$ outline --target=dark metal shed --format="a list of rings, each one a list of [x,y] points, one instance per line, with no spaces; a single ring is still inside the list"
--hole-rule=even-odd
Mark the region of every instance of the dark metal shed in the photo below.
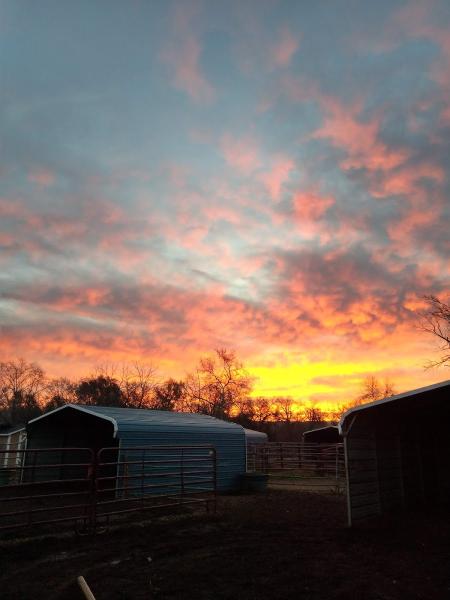
[[[338,426],[324,426],[326,427],[315,428],[317,429],[308,430],[303,433],[303,441],[308,444],[313,443],[321,443],[336,444],[342,442],[342,437],[339,431]]]
[[[450,437],[447,432],[450,415],[450,380],[436,384],[411,391],[375,402],[350,409],[341,418],[340,429],[343,436],[347,476],[348,521],[350,525],[356,521],[396,510],[402,510],[422,504],[431,504],[450,500]]]
[[[206,415],[161,411],[95,406],[66,405],[30,421],[27,427],[28,449],[47,448],[91,448],[95,453],[104,448],[117,448],[117,457],[126,448],[149,446],[177,446],[210,445],[215,447],[217,454],[217,490],[222,491],[231,491],[239,489],[241,475],[246,472],[246,437],[242,426],[217,419]],[[60,458],[64,463],[64,453],[62,449]]]

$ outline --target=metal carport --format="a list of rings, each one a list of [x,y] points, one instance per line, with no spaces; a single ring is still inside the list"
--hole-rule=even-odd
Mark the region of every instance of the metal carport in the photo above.
[[[417,389],[368,404],[352,408],[342,416],[339,426],[343,436],[347,478],[348,525],[361,520],[397,510],[405,510],[421,504],[433,504],[450,500],[450,437],[447,432],[450,415],[450,380]]]

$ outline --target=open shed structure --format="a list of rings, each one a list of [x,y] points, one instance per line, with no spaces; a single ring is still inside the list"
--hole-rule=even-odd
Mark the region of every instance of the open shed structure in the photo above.
[[[450,437],[447,432],[450,415],[450,380],[350,409],[341,418],[340,429],[343,436],[347,476],[349,526],[359,520],[423,504],[432,504],[450,501]]]
[[[327,426],[314,429],[308,430],[303,433],[303,442],[306,444],[316,443],[325,444],[336,444],[342,442],[342,437],[339,430],[338,426]]]
[[[119,461],[127,449],[151,446],[164,446],[171,447],[211,445],[215,447],[217,460],[217,490],[224,492],[233,491],[239,489],[241,475],[246,472],[246,438],[244,430],[240,425],[223,421],[207,415],[97,406],[68,405],[54,410],[29,422],[27,428],[27,450],[50,448],[58,448],[62,450],[59,459],[63,463],[70,452],[63,449],[88,448],[95,454],[105,447],[109,449],[110,462]]]

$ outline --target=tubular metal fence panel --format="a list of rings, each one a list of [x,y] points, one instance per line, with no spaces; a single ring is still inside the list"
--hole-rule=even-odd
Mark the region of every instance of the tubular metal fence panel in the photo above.
[[[74,522],[79,530],[94,531],[98,524],[109,520],[111,516],[158,508],[204,503],[208,511],[211,501],[215,510],[217,482],[217,467],[216,452],[213,446],[152,446],[129,448],[104,448],[95,454],[90,448],[61,448],[14,450],[0,450],[0,465],[5,453],[14,452],[16,456],[14,468],[0,469],[0,531],[68,521]]]
[[[292,442],[271,442],[264,444],[256,444],[248,447],[247,456],[247,471],[259,471],[269,475],[269,484],[280,486],[290,485],[301,489],[330,491],[343,493],[345,489],[345,462],[343,444],[332,444],[326,443],[322,444],[312,443],[308,444]]]
[[[208,510],[211,500],[215,508],[217,484],[217,464],[215,448],[209,445],[202,446],[155,446],[120,448],[118,460],[111,460],[113,452],[118,452],[117,448],[104,448],[97,453],[97,468],[95,494],[96,520],[116,514],[122,514],[150,509],[200,503],[205,503]]]
[[[89,473],[94,461],[94,452],[87,448],[50,448],[42,449],[13,450],[14,454],[21,459],[16,459],[14,467],[0,470],[0,529],[13,529],[30,526],[66,521],[85,520],[90,515],[93,483]],[[12,451],[3,449],[0,453],[0,463],[2,455]],[[64,455],[65,462],[61,462]]]

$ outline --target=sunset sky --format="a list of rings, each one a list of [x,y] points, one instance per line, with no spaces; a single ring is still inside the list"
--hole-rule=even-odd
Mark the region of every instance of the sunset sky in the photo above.
[[[426,361],[437,357],[436,341],[417,329],[416,312],[424,294],[434,293],[446,298],[450,290],[449,181],[450,149],[450,5],[449,1],[344,0],[302,1],[264,0],[244,1],[2,0],[0,4],[0,361],[19,356],[38,362],[50,375],[78,377],[102,362],[145,361],[154,363],[162,377],[183,377],[203,355],[218,347],[232,348],[256,378],[255,395],[286,395],[322,405],[352,400],[366,374],[391,378],[399,392],[448,378],[447,369],[423,371]]]

